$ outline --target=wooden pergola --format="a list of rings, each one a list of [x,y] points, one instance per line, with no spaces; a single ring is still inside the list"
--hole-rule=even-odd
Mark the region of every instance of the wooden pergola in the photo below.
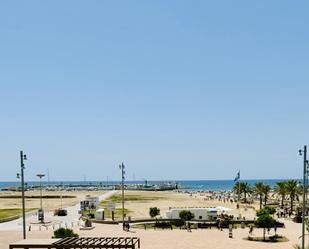
[[[10,249],[32,249],[36,248],[47,249],[106,249],[104,248],[113,249],[140,249],[140,239],[136,237],[82,237],[80,238],[67,238],[61,239],[39,240],[30,239],[32,240],[25,240],[14,243],[10,245]]]

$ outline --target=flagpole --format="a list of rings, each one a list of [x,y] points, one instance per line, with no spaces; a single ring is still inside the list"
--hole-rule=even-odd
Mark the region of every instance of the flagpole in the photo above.
[[[238,205],[239,215],[240,213],[240,169],[238,172]]]
[[[240,206],[240,170],[239,170],[234,180],[234,182],[238,183],[237,184],[238,194],[237,202],[238,210]]]
[[[238,205],[240,202],[240,182],[238,179]]]

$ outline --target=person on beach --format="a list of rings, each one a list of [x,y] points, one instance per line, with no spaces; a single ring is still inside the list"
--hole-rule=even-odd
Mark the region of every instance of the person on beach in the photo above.
[[[250,225],[249,232],[250,235],[252,235],[253,231],[253,225]]]
[[[188,231],[189,232],[191,232],[191,223],[189,221],[187,225]]]
[[[218,224],[218,229],[222,231],[222,224],[221,219],[219,219]]]

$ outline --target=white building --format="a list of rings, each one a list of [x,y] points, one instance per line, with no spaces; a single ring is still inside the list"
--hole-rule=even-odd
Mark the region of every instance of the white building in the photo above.
[[[217,218],[218,211],[217,208],[172,208],[167,212],[166,213],[166,218],[169,219],[180,219],[179,214],[182,210],[187,210],[194,214],[194,220],[207,220],[211,221],[212,220],[216,220]]]
[[[97,209],[95,215],[95,219],[98,220],[104,220],[105,218],[104,213],[104,209]]]
[[[96,209],[98,207],[99,203],[98,197],[96,197],[86,196],[86,199],[85,200],[80,202],[81,210]]]
[[[93,207],[96,208],[98,206],[99,202],[98,197],[86,196],[86,201],[90,202],[89,203],[89,207]]]

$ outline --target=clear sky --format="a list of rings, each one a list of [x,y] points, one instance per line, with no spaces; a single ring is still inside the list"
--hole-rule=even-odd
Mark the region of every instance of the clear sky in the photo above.
[[[23,148],[29,159],[26,163],[26,178],[33,181],[36,173],[49,171],[51,180],[90,180],[120,179],[118,165],[123,161],[127,167],[127,179],[132,180],[134,174],[136,179],[233,179],[240,168],[242,178],[279,178],[300,177],[302,173],[302,158],[296,153],[305,143],[309,144],[309,1],[229,1],[158,1],[8,1],[0,1],[0,181],[16,180],[15,175],[19,170],[19,151]]]

